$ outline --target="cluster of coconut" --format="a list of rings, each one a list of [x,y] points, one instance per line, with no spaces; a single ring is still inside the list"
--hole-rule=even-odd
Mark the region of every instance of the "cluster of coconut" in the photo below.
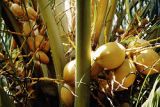
[[[34,52],[36,51],[35,57],[36,57],[36,59],[45,64],[48,64],[49,62],[49,58],[46,53],[48,52],[50,48],[49,43],[50,42],[46,39],[45,41],[45,37],[42,35],[34,35],[36,36],[28,37],[27,42],[29,46],[30,50]],[[37,51],[36,52],[37,49],[39,50]]]
[[[23,36],[24,34],[27,39],[27,43],[31,51],[34,53],[36,52],[35,56],[37,60],[38,60],[43,63],[46,64],[49,62],[49,59],[46,53],[48,52],[50,47],[49,44],[48,38],[45,35],[44,37],[45,28],[43,27],[39,30],[37,27],[36,23],[36,19],[38,18],[37,10],[36,12],[35,9],[29,5],[28,0],[22,1],[24,0],[13,0],[13,2],[9,2],[10,6],[10,9],[15,16],[16,17],[19,19],[22,24],[22,30]],[[24,6],[23,4],[25,4],[25,8]],[[15,42],[14,39],[13,42]]]
[[[23,20],[28,19],[28,18],[35,21],[38,15],[36,11],[28,4],[28,0],[23,0],[25,1],[21,0],[13,0],[13,2],[11,1],[9,1],[10,9],[14,15],[18,18],[21,18]],[[25,8],[23,5],[24,3],[26,6]]]
[[[98,76],[102,71],[105,72],[110,72],[111,74],[108,79],[109,79],[110,83],[109,84],[110,88],[114,91],[121,91],[127,89],[133,84],[136,78],[136,73],[141,73],[145,75],[149,75],[160,72],[160,56],[153,49],[149,48],[142,48],[150,45],[149,42],[142,39],[138,39],[135,41],[130,42],[127,48],[129,49],[126,49],[122,44],[115,42],[110,42],[105,44],[101,46],[94,52],[93,51],[92,57],[91,78],[94,78]],[[62,96],[61,97],[63,102],[68,106],[72,105],[74,100],[74,96],[73,95],[70,90],[74,91],[73,90],[74,88],[75,78],[75,73],[76,67],[75,65],[76,63],[74,59],[67,64],[66,65],[63,72],[63,77],[64,81],[69,85],[64,84],[70,89],[69,91],[68,89],[63,87],[61,91]]]

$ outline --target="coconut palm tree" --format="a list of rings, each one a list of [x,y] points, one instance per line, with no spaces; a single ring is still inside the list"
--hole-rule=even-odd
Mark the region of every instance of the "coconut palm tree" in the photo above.
[[[3,107],[43,107],[45,106],[50,107],[54,106],[57,107],[61,106],[68,107],[97,107],[101,106],[104,107],[108,106],[112,107],[117,106],[123,107],[128,106],[158,107],[159,101],[159,74],[160,68],[158,68],[160,63],[159,53],[160,41],[159,33],[160,23],[160,0],[0,0],[0,92],[1,90],[0,97],[1,98],[0,105]],[[147,57],[150,58],[147,64],[139,61],[137,56],[143,56],[148,52]],[[111,68],[107,67],[119,63],[121,58],[122,60],[118,66]],[[145,50],[152,50],[152,54],[149,52]],[[106,66],[102,66],[105,64],[109,64]]]

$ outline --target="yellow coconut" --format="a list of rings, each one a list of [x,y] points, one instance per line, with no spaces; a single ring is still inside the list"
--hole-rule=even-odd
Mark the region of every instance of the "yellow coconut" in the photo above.
[[[29,19],[34,20],[36,20],[37,16],[37,12],[31,7],[27,7],[27,11]]]
[[[20,17],[24,16],[25,12],[23,8],[19,5],[15,3],[12,3],[10,8],[12,12],[15,16]]]
[[[138,71],[146,75],[146,74],[150,73],[149,74],[159,73],[160,69],[160,56],[152,49],[148,49],[141,51],[140,54],[135,57],[135,61],[137,62],[137,67]]]
[[[136,77],[135,72],[136,74],[136,68],[132,60],[126,59],[125,60],[122,65],[113,72],[114,75],[112,75],[113,77],[112,76],[113,85],[115,91],[121,91],[128,88],[129,87],[134,83]],[[114,79],[115,76],[115,81]]]
[[[36,59],[37,59],[41,62],[45,64],[48,64],[49,62],[49,57],[42,51],[38,51],[36,54]]]
[[[28,21],[27,21],[23,23],[23,33],[28,36],[29,34],[30,32],[31,34],[32,29],[33,25],[32,27],[32,22]]]
[[[27,42],[29,47],[31,51],[35,51],[35,50],[34,37],[28,37]]]
[[[94,78],[98,76],[98,74],[104,70],[104,68],[100,66],[97,62],[94,61],[94,57],[95,53],[93,50],[91,53],[91,77]]]
[[[74,85],[75,83],[75,74],[76,66],[76,62],[77,61],[73,60],[71,61],[65,65],[63,72],[63,78],[65,81],[66,82],[71,85]]]
[[[49,41],[45,41],[42,45],[41,48],[43,51],[47,53],[49,51],[50,47]]]
[[[96,50],[95,54],[94,58],[95,56],[95,61],[101,66],[104,68],[109,69],[107,70],[112,69],[116,68],[122,64],[125,58],[125,50],[124,46],[119,43],[115,42],[110,42],[108,43],[107,43],[101,46]]]
[[[44,43],[44,39],[45,41],[44,36],[40,35],[36,35],[35,38],[35,47],[36,49],[42,47]]]
[[[93,63],[91,66],[91,77],[93,78],[98,76],[98,74],[104,70],[103,67],[101,67],[98,63],[94,62]]]
[[[72,107],[74,102],[74,97],[72,93],[71,94],[71,90],[74,94],[74,88],[73,88],[70,86],[66,84],[63,85],[65,86],[61,88],[61,99],[65,106],[66,107]]]
[[[50,47],[48,41],[46,41],[44,40],[44,36],[40,35],[36,35],[35,37],[28,37],[27,42],[29,46],[30,50],[34,51],[38,48],[41,48],[39,49],[45,51],[43,52],[48,52]]]

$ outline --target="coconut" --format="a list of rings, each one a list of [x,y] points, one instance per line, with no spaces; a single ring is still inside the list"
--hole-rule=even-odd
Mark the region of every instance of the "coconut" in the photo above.
[[[37,59],[41,62],[45,64],[48,64],[49,62],[49,57],[42,51],[38,51],[36,54],[36,59]]]
[[[132,60],[128,59],[125,59],[125,60],[122,65],[113,72],[114,75],[112,75],[113,86],[115,91],[121,91],[128,88],[129,87],[133,84],[136,78],[135,72],[136,74],[136,68]],[[114,79],[115,77],[115,81]]]
[[[74,92],[74,89],[70,86],[66,84],[63,85],[65,86],[61,88],[61,99],[65,106],[68,107],[72,107],[74,102],[74,97],[72,93],[71,92],[71,91]]]
[[[77,61],[73,60],[71,61],[65,65],[63,72],[63,78],[65,81],[66,82],[71,85],[74,85],[75,83],[75,74],[76,66],[76,62]]]
[[[93,78],[98,76],[98,74],[104,70],[103,67],[101,67],[98,63],[94,62],[93,63],[91,66],[91,77]]]
[[[44,40],[44,36],[40,35],[36,35],[35,38],[35,47],[36,49],[42,47],[44,43],[45,39]]]
[[[140,54],[139,53],[136,57],[135,55],[135,60],[137,63],[137,67],[138,71],[146,75],[149,73],[150,74],[159,73],[160,69],[160,56],[157,54],[159,53],[157,53],[152,49],[148,49],[141,51]]]
[[[27,7],[27,11],[29,19],[34,20],[36,20],[37,16],[38,16],[36,11],[31,7]]]
[[[31,21],[27,21],[23,23],[23,33],[27,36],[29,36],[29,32],[30,34],[32,30],[33,25],[32,27],[32,22]]]
[[[34,38],[35,37],[28,37],[27,42],[29,47],[31,51],[35,51]]]
[[[118,67],[122,64],[125,59],[125,50],[124,46],[119,43],[115,42],[111,42],[107,43],[99,47],[95,52],[95,61],[102,67],[108,69],[108,70],[117,68]]]
[[[20,17],[24,16],[25,12],[23,8],[19,5],[15,3],[12,3],[10,8],[12,12],[15,16]]]
[[[94,61],[94,57],[95,53],[93,50],[91,53],[91,77],[94,78],[98,76],[98,74],[104,70],[104,68],[100,66],[97,62]]]
[[[41,47],[40,48],[46,53],[49,51],[50,47],[49,41],[45,41]]]

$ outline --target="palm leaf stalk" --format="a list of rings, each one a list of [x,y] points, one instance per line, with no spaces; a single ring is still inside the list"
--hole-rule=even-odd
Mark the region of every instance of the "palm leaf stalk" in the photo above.
[[[48,35],[50,43],[51,49],[51,53],[53,60],[55,68],[57,79],[62,79],[62,72],[65,64],[65,60],[64,55],[62,44],[60,38],[59,30],[58,28],[53,14],[55,13],[52,14],[52,11],[50,5],[48,5],[49,1],[47,0],[39,0],[38,2],[41,13],[45,23],[47,27]]]
[[[38,4],[41,12],[41,14],[47,27],[47,29],[49,40],[51,50],[51,54],[55,70],[56,76],[57,79],[61,80],[62,78],[63,73],[63,69],[66,63],[65,59],[64,54],[62,43],[60,38],[60,34],[57,24],[55,20],[54,14],[49,4],[49,0],[38,0]],[[60,94],[60,85],[58,89],[59,91],[59,96]],[[60,105],[61,107],[61,102]]]
[[[91,57],[90,55],[91,51],[91,6],[91,0],[77,0],[76,3],[77,14],[76,15],[76,80],[75,84],[76,84],[75,88],[75,92],[77,96],[75,99],[74,107],[89,107],[90,91],[89,85],[90,81],[90,75]]]

